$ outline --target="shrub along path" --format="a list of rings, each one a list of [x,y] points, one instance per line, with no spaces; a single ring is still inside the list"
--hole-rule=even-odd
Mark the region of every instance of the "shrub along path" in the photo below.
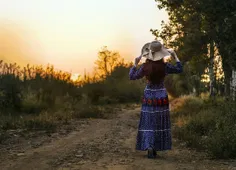
[[[175,169],[200,170],[207,169],[211,170],[215,169],[219,170],[234,169],[236,166],[236,161],[211,160],[204,153],[200,153],[186,148],[181,143],[174,139],[173,140],[173,150],[163,153],[159,153],[158,159],[152,160],[146,158],[146,152],[141,152],[135,151],[135,141],[139,117],[139,112],[140,108],[137,107],[133,109],[124,109],[118,113],[113,118],[107,119],[90,119],[74,122],[69,126],[63,126],[59,132],[61,132],[48,135],[32,134],[27,136],[24,140],[20,139],[16,140],[14,144],[4,145],[0,145],[0,169],[25,170],[37,169],[41,170],[48,169],[62,169],[66,170],[73,169],[80,169],[84,170],[91,169],[103,170],[108,169],[121,170],[126,169],[134,170],[157,169],[170,170]]]

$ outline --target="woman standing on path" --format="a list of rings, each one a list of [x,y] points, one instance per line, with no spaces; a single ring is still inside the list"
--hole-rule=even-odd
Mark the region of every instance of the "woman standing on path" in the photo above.
[[[130,80],[134,80],[142,78],[145,76],[148,82],[145,89],[142,103],[141,114],[138,131],[136,149],[144,151],[148,150],[148,158],[156,158],[156,151],[170,150],[172,146],[171,125],[170,119],[169,104],[168,95],[166,90],[164,86],[164,79],[167,74],[182,73],[182,65],[179,60],[175,52],[172,50],[165,49],[159,41],[153,41],[153,42],[145,44],[142,49],[142,53],[140,57],[135,58],[135,64],[130,70],[129,74]],[[165,57],[167,57],[170,56],[176,60],[176,66],[164,62]],[[138,64],[142,57],[146,57],[146,62],[141,65],[139,69],[136,68]]]

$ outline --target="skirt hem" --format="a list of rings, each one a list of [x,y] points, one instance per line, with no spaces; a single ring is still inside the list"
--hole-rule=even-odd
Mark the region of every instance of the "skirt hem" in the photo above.
[[[172,148],[167,148],[169,149],[158,150],[160,149],[153,149],[156,151],[165,151],[172,150]],[[147,151],[147,149],[137,149],[137,148],[134,150],[141,151]]]

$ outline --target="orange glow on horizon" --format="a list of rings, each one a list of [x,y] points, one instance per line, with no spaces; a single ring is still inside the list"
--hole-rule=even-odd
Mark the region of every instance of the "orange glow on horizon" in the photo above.
[[[97,58],[97,54],[102,46],[107,46],[109,50],[118,51],[125,60],[131,61],[140,54],[140,50],[145,43],[154,39],[150,31],[151,28],[160,28],[161,20],[168,20],[167,12],[159,10],[156,6],[156,1],[145,2],[141,0],[134,1],[130,0],[115,0],[111,1],[107,0],[97,1],[98,0],[84,1],[73,0],[69,2],[65,0],[58,1],[54,0],[47,1],[47,0],[36,1],[26,0],[19,1],[15,0],[10,1],[1,1],[0,6],[0,58],[12,62],[16,62],[20,64],[26,64],[26,63],[43,65],[50,64],[54,65],[56,69],[62,70],[73,74],[78,73],[84,74],[84,68],[88,72],[92,72],[94,67],[94,62]]]

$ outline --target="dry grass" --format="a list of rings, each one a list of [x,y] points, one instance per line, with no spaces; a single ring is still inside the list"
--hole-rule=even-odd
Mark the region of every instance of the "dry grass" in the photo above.
[[[205,95],[200,98],[192,96],[184,96],[173,101],[176,104],[173,110],[172,117],[172,121],[174,124],[173,135],[181,140],[185,141],[187,146],[195,148],[199,150],[204,150],[212,156],[216,158],[236,158],[236,142],[235,121],[236,117],[235,115],[236,107],[235,102],[227,101],[227,102],[222,98],[217,98],[213,100],[208,98]]]

